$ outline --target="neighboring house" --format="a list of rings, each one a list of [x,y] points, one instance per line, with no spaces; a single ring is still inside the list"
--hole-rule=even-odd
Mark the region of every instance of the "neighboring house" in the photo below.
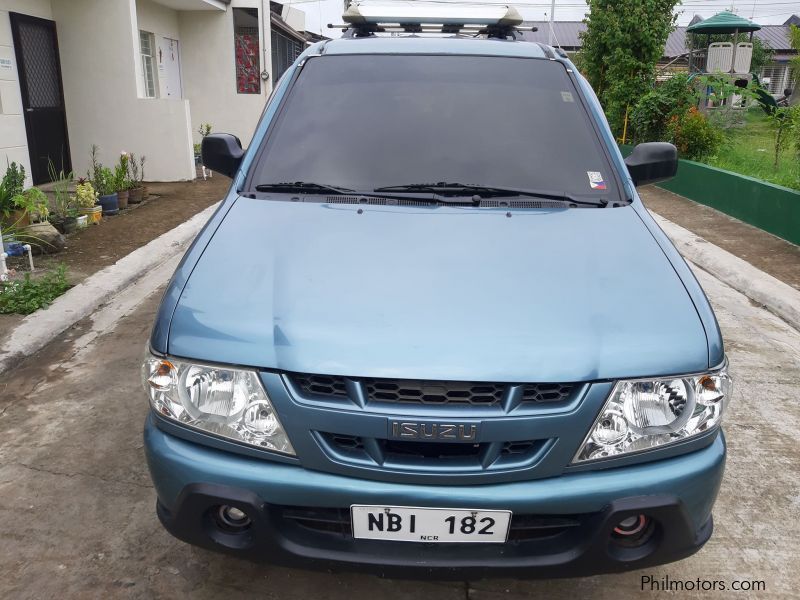
[[[305,45],[303,12],[265,0],[0,0],[0,175],[9,160],[25,165],[31,184],[46,182],[48,158],[81,176],[87,171],[90,145],[100,145],[100,159],[106,164],[116,163],[121,150],[147,156],[146,179],[160,181],[187,180],[195,177],[192,143],[199,141],[198,126],[209,122],[215,131],[233,132],[247,145],[275,81]]]
[[[790,23],[800,26],[800,17],[794,15],[782,25],[764,25],[753,35],[766,43],[774,52],[772,61],[761,70],[760,77],[772,95],[781,95],[791,82],[791,74],[789,64],[791,57],[797,55],[797,51],[791,48],[789,41],[789,27]],[[659,66],[673,71],[678,70],[685,71],[688,67],[686,56],[688,49],[686,43],[686,26],[679,26],[669,35]],[[582,44],[578,33],[586,29],[586,25],[579,21],[555,21],[553,28],[553,44],[558,45],[568,54],[572,54],[580,50]],[[549,22],[545,21],[525,22],[523,27],[537,27],[538,31],[524,33],[525,40],[548,44],[549,34]],[[692,21],[703,20],[696,16]]]

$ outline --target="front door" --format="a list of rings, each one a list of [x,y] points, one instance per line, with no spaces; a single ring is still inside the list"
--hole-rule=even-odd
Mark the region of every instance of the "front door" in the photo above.
[[[166,97],[175,99],[182,97],[181,75],[180,67],[179,44],[178,40],[162,37],[158,37],[158,61],[160,82],[162,91],[162,97]]]
[[[10,19],[24,113],[31,167],[31,176],[35,185],[49,181],[48,165],[51,160],[57,173],[62,170],[68,174],[72,168],[68,142],[60,64],[57,42],[55,22],[16,13],[10,13]]]

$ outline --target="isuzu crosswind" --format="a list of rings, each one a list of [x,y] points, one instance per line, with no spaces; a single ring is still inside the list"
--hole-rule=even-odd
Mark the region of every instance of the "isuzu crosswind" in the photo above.
[[[661,143],[639,144],[624,162],[591,88],[569,60],[551,47],[519,40],[514,9],[475,8],[451,18],[428,13],[376,15],[363,5],[345,13],[350,28],[341,39],[317,43],[304,52],[278,83],[246,152],[234,135],[206,136],[201,149],[205,165],[233,178],[229,193],[182,260],[161,302],[142,373],[151,407],[145,426],[146,454],[158,499],[156,513],[167,530],[185,542],[272,563],[444,578],[573,576],[638,568],[685,558],[702,547],[712,534],[712,509],[723,474],[726,447],[720,425],[731,387],[720,331],[708,301],[690,270],[642,204],[635,187],[671,177],[678,168],[675,147]]]

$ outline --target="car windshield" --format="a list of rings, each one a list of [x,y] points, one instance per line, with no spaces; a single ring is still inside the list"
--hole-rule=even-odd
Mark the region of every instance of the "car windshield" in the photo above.
[[[596,133],[563,64],[549,60],[500,57],[405,55],[338,55],[309,59],[296,81],[250,177],[249,186],[310,182],[309,193],[323,185],[364,192],[397,186],[413,191],[413,184],[452,183],[543,191],[590,199],[619,198],[616,183]]]

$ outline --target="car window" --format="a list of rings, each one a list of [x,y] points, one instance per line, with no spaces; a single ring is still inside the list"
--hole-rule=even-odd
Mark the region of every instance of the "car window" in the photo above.
[[[616,183],[596,133],[563,64],[549,60],[499,57],[407,55],[343,55],[312,58],[303,68],[250,176],[250,185],[304,181],[369,192],[380,187],[416,183],[453,182],[562,192],[575,195],[619,198]]]

